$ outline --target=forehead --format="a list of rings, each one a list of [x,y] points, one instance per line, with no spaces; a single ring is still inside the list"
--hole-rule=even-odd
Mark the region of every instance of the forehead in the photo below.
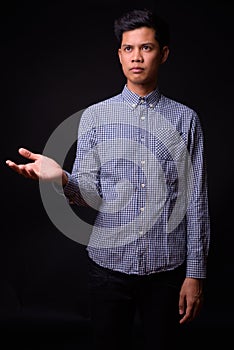
[[[133,45],[144,43],[148,43],[150,42],[154,43],[157,42],[155,38],[155,30],[152,28],[145,27],[141,27],[136,29],[127,31],[123,33],[122,38],[122,45],[130,44]]]

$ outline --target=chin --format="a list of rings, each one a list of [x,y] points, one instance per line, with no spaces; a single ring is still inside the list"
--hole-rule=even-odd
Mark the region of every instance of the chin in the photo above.
[[[147,81],[140,79],[134,79],[136,80],[131,80],[131,83],[137,85],[146,85],[147,83]]]

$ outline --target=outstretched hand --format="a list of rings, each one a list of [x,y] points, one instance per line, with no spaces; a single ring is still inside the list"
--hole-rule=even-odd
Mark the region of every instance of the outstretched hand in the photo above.
[[[43,155],[34,153],[24,148],[20,148],[18,152],[22,156],[27,159],[32,161],[26,164],[17,164],[11,160],[7,160],[6,163],[12,170],[25,177],[35,180],[50,181],[61,182],[65,185],[67,178],[66,174],[58,163],[52,159],[47,157]]]

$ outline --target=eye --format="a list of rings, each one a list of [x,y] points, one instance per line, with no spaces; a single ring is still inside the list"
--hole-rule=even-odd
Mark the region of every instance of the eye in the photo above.
[[[142,50],[146,51],[150,51],[151,50],[151,46],[147,45],[143,45]]]
[[[132,48],[131,46],[126,46],[124,49],[124,51],[129,52],[133,49]]]

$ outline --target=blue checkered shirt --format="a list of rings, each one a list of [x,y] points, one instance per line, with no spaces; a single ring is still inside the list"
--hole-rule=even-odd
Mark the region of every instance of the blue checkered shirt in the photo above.
[[[84,110],[79,124],[76,155],[71,174],[68,174],[68,182],[64,189],[65,196],[72,202],[79,206],[84,204],[95,209],[97,213],[87,247],[88,254],[96,263],[104,267],[130,274],[144,275],[173,269],[185,262],[187,269],[187,277],[206,278],[207,270],[207,261],[210,238],[210,225],[208,207],[207,177],[204,150],[204,138],[199,118],[194,110],[161,94],[158,88],[143,98],[132,92],[125,85],[121,93],[91,106]]]

